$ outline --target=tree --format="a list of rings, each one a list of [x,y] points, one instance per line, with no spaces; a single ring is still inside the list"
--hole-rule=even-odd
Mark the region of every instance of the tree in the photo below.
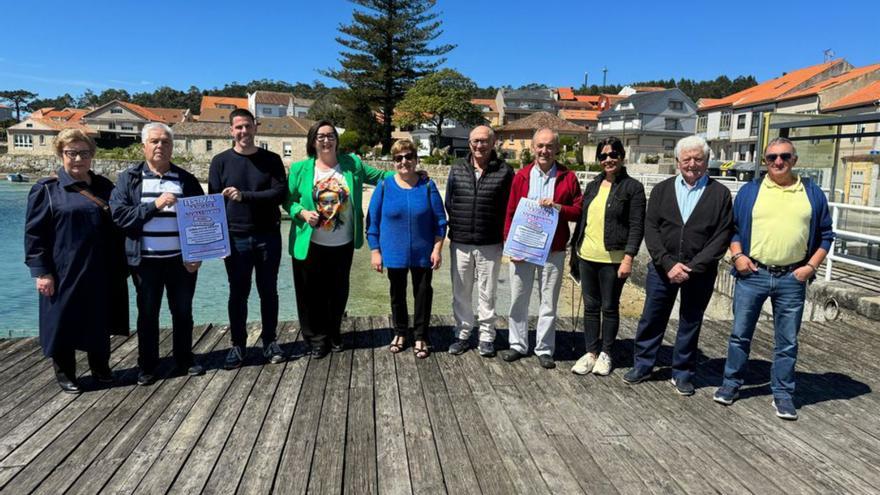
[[[383,116],[381,140],[384,154],[389,151],[391,144],[392,118],[395,107],[415,80],[431,72],[446,61],[442,56],[453,49],[454,45],[447,44],[432,46],[433,42],[441,35],[439,14],[431,11],[437,0],[350,0],[364,9],[354,9],[351,23],[339,27],[340,36],[335,40],[345,48],[340,54],[340,68],[324,70],[322,74],[342,82],[357,95],[364,98],[369,106],[380,110]]]
[[[77,100],[69,94],[65,94],[55,98],[35,99],[28,104],[29,108],[33,111],[40,109],[49,107],[57,109],[74,108],[77,106]]]
[[[436,144],[439,144],[444,122],[448,119],[452,119],[466,126],[478,125],[485,122],[481,111],[469,101],[477,88],[474,82],[453,69],[444,69],[419,79],[408,91],[397,107],[399,113],[398,122],[402,127],[427,123],[435,128]]]
[[[16,120],[20,122],[21,120],[21,111],[23,110],[27,111],[29,108],[29,103],[39,95],[23,89],[18,90],[4,91],[0,91],[0,100],[5,100],[10,102],[15,107],[16,113]]]
[[[346,118],[345,112],[339,103],[339,98],[335,93],[331,92],[316,99],[306,115],[307,118],[315,121],[326,120],[338,125],[343,125]]]

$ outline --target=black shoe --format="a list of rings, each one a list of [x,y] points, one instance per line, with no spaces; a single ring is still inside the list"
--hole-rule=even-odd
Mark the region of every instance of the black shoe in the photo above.
[[[623,380],[627,383],[632,384],[636,384],[644,381],[650,378],[651,374],[651,371],[645,371],[634,367],[623,376]]]
[[[141,386],[147,386],[152,385],[155,381],[155,376],[151,373],[139,372],[137,379],[137,384]]]
[[[205,369],[200,364],[194,363],[189,366],[185,368],[186,372],[189,376],[199,376],[205,374]]]
[[[230,349],[225,359],[224,364],[224,369],[229,370],[236,369],[242,366],[244,362],[244,351],[242,347],[233,345]]]
[[[102,384],[109,384],[114,383],[115,379],[113,374],[109,367],[102,370],[92,370],[92,375],[95,379],[97,381]]]
[[[469,340],[456,338],[454,342],[450,345],[448,349],[448,353],[454,355],[461,355],[469,349],[470,345]]]
[[[339,353],[344,351],[344,347],[343,342],[340,340],[335,342],[331,342],[330,349],[331,351],[335,353]]]
[[[507,362],[514,362],[526,356],[514,349],[506,349],[508,350],[501,351],[500,355],[503,360]]]
[[[63,392],[71,394],[78,394],[82,392],[82,391],[75,379],[72,379],[61,373],[57,373],[56,378],[58,383]]]
[[[694,395],[695,391],[694,385],[688,380],[680,379],[678,380],[673,377],[670,380],[679,395],[685,396],[689,396]]]
[[[268,344],[264,346],[263,353],[264,358],[271,364],[278,364],[285,361],[286,357],[283,351],[276,341],[273,341]]]
[[[537,355],[538,360],[541,367],[545,369],[552,369],[556,368],[555,362],[551,355]]]
[[[328,347],[324,346],[313,346],[310,352],[311,357],[317,359],[321,359],[327,356],[329,352]]]

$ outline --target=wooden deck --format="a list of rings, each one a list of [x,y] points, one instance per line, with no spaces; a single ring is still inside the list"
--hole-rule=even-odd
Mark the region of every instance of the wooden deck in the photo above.
[[[567,370],[583,346],[580,333],[560,332],[558,369],[542,370],[533,357],[511,364],[470,353],[457,357],[438,351],[423,362],[408,351],[394,357],[384,349],[391,336],[386,317],[347,319],[347,351],[322,360],[296,359],[280,365],[250,365],[233,372],[220,369],[229,341],[222,328],[198,328],[193,341],[209,371],[201,377],[168,377],[147,388],[135,386],[136,339],[115,339],[112,362],[120,384],[99,390],[88,377],[81,383],[92,390],[77,396],[61,393],[34,339],[0,341],[0,485],[3,493],[341,493],[835,493],[880,493],[880,396],[872,391],[880,378],[880,329],[865,323],[807,324],[802,332],[798,382],[799,422],[785,422],[774,417],[767,383],[770,336],[766,322],[756,336],[749,387],[733,407],[716,405],[710,397],[720,380],[729,322],[707,322],[703,331],[697,395],[685,399],[675,394],[663,369],[648,383],[628,387],[620,378],[629,365],[634,321],[625,321],[616,371],[608,378],[574,376]],[[433,334],[437,351],[449,344],[449,317],[435,318]],[[279,338],[287,350],[302,350],[294,324],[284,324]],[[167,353],[171,341],[163,331],[162,352]],[[660,362],[669,361],[670,349],[664,345]]]

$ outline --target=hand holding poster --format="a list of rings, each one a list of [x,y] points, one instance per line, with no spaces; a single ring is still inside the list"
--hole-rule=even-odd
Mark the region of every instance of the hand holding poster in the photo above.
[[[224,198],[221,193],[208,195],[180,198],[177,203],[177,214],[183,262],[194,262],[217,258],[227,257],[231,252]]]
[[[538,265],[544,265],[547,259],[559,219],[559,213],[555,208],[539,206],[538,202],[532,199],[522,198],[519,203],[515,212],[507,239],[502,254]]]

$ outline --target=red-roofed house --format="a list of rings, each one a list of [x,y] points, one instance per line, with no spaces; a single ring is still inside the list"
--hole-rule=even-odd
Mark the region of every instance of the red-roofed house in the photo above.
[[[244,97],[240,98],[235,97],[213,96],[203,96],[200,105],[200,114],[204,113],[206,109],[216,109],[233,110],[237,108],[248,109],[248,98]]]
[[[478,107],[482,112],[484,117],[491,127],[496,127],[500,125],[499,114],[495,99],[472,99],[471,103]]]
[[[138,142],[143,126],[151,122],[160,122],[169,125],[192,120],[189,109],[178,109],[150,108],[118,100],[114,100],[86,113],[82,118],[83,122],[98,133],[99,146],[117,146],[124,145],[128,142]]]
[[[812,87],[853,70],[853,66],[844,60],[839,59],[785,73],[778,77],[720,99],[702,99],[699,107],[696,132],[708,140],[713,153],[713,158],[721,160],[753,161],[761,151],[757,149],[763,115],[768,112],[775,112],[786,96],[802,93]],[[788,105],[789,112],[818,113],[818,101],[814,95],[806,95],[814,99],[814,105],[808,106]]]
[[[574,124],[584,127],[587,131],[591,131],[595,130],[598,123],[600,111],[596,110],[590,110],[570,109],[564,108],[559,110],[559,117]]]
[[[35,111],[23,121],[12,126],[7,129],[8,147],[8,153],[13,154],[40,155],[54,155],[52,144],[55,137],[62,129],[73,128],[79,129],[92,136],[97,136],[97,132],[82,123],[82,117],[88,110],[66,108],[61,110],[49,107]]]

